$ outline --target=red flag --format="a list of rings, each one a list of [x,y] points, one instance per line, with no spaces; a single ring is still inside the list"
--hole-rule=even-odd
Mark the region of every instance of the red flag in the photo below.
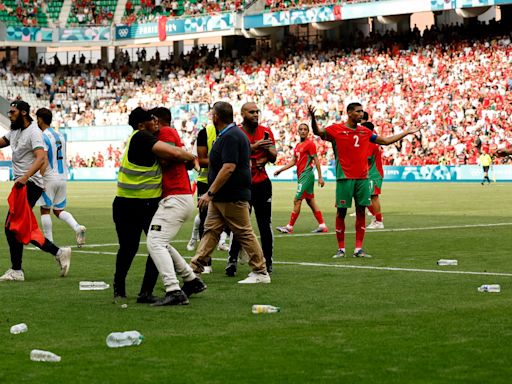
[[[45,238],[38,226],[37,221],[29,204],[27,198],[27,188],[24,184],[21,188],[19,185],[15,184],[12,189],[10,195],[8,196],[9,214],[6,225],[11,231],[15,233],[17,240],[24,244],[27,244],[32,241],[35,241],[41,245],[45,243]]]
[[[167,17],[165,16],[160,16],[158,22],[158,28],[159,40],[161,41],[165,41],[167,36],[166,35],[166,31]]]
[[[334,17],[335,15],[335,20],[342,20],[342,10],[341,6],[337,5],[334,5],[333,9]]]

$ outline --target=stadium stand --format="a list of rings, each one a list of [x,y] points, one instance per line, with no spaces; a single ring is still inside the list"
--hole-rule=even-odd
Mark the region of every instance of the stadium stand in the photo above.
[[[128,112],[139,105],[150,108],[158,105],[173,106],[191,103],[211,103],[222,99],[233,102],[237,111],[245,101],[254,100],[260,105],[262,122],[273,129],[278,145],[278,165],[289,158],[298,136],[296,131],[299,122],[307,120],[306,104],[315,104],[322,125],[343,120],[346,104],[352,100],[359,100],[369,113],[380,134],[388,136],[413,124],[422,124],[422,135],[385,148],[384,163],[389,165],[462,164],[476,164],[479,149],[493,152],[501,143],[512,142],[512,46],[507,26],[496,23],[478,26],[456,26],[428,29],[422,34],[415,30],[405,34],[388,33],[381,35],[374,33],[368,37],[356,36],[351,39],[353,46],[342,49],[324,44],[323,48],[292,37],[284,41],[280,55],[261,50],[242,58],[217,57],[216,52],[203,47],[181,57],[179,61],[154,59],[131,62],[127,54],[119,53],[110,65],[77,63],[69,66],[41,65],[32,71],[24,65],[8,66],[5,62],[0,71],[1,78],[19,88],[9,89],[0,81],[0,92],[18,93],[35,105],[46,104],[53,108],[55,127],[126,125]],[[175,122],[185,142],[190,148],[200,126],[194,114],[189,114],[182,120]],[[317,143],[322,164],[326,165],[333,161],[332,149],[319,139]]]
[[[341,5],[359,3],[364,3],[382,1],[387,1],[385,0],[344,0],[340,1],[318,0],[265,0],[265,12],[272,12],[292,9],[301,8],[312,7],[322,5],[326,5],[339,4]]]
[[[3,22],[7,25],[15,25],[32,26],[47,27],[49,26],[58,19],[63,2],[63,0],[53,0],[48,2],[44,0],[0,0],[0,22]]]
[[[125,7],[125,12],[122,23],[130,25],[134,23],[153,22],[157,20],[159,16],[175,17],[188,16],[209,15],[224,12],[235,12],[242,11],[245,6],[245,0],[226,0],[222,1],[202,0],[166,0],[159,2],[155,2],[151,0],[128,0]]]
[[[109,26],[113,21],[115,9],[116,11],[117,0],[79,0],[77,1],[73,1],[71,11],[68,18],[67,25],[71,27],[80,26]]]

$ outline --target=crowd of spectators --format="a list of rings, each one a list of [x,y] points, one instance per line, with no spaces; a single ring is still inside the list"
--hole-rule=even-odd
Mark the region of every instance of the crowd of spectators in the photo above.
[[[47,98],[54,113],[56,126],[98,125],[103,126],[126,124],[129,111],[138,106],[151,107],[163,105],[168,107],[193,103],[211,103],[221,100],[230,101],[237,111],[248,100],[257,102],[261,109],[261,123],[273,129],[278,146],[278,165],[291,158],[292,150],[298,140],[297,123],[307,120],[306,105],[311,104],[316,107],[321,124],[344,121],[347,102],[360,101],[376,126],[378,133],[386,136],[415,125],[422,125],[421,135],[411,136],[399,143],[384,148],[384,163],[389,165],[460,164],[475,164],[480,150],[494,152],[500,144],[512,143],[512,48],[510,32],[503,34],[501,25],[468,27],[454,26],[440,30],[433,28],[421,34],[415,29],[405,36],[394,34],[350,37],[350,41],[359,48],[334,48],[324,41],[323,48],[292,37],[284,42],[278,54],[261,50],[244,57],[235,57],[217,53],[204,47],[195,49],[187,56],[131,62],[126,52],[119,54],[111,64],[78,64],[56,68],[43,65],[32,70],[25,67],[8,67],[0,70],[0,75],[15,83],[26,82],[43,98]],[[201,125],[191,113],[173,121],[190,149]],[[322,164],[332,164],[333,156],[331,145],[316,138]]]
[[[160,16],[173,17],[211,15],[226,12],[236,12],[243,11],[245,4],[245,0],[223,0],[219,1],[209,0],[139,0],[141,4],[137,7],[132,0],[128,0],[125,6],[125,13],[121,23],[129,25],[135,23],[156,22]]]
[[[111,24],[113,20],[116,5],[116,1],[102,3],[101,1],[98,5],[95,0],[78,0],[72,2],[71,11],[68,20],[68,26],[72,27],[96,25],[97,26],[107,26]]]
[[[3,21],[9,24],[16,24],[30,27],[39,25],[38,20],[38,14],[44,14],[47,7],[45,0],[20,0],[10,1],[0,0],[0,16]],[[45,22],[46,18],[44,18]]]
[[[366,3],[380,1],[387,1],[385,0],[265,0],[265,11],[270,12],[276,12],[286,10],[295,9],[318,6],[331,5],[336,4],[341,5],[359,3]]]

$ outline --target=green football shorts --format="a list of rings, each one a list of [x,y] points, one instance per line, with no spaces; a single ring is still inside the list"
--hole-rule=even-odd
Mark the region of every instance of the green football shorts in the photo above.
[[[336,184],[336,208],[350,208],[354,199],[356,206],[371,206],[371,195],[372,191],[369,179],[339,179]]]
[[[301,174],[298,181],[298,185],[295,197],[296,200],[310,199],[314,198],[314,191],[315,177],[314,172],[310,171],[306,171]]]

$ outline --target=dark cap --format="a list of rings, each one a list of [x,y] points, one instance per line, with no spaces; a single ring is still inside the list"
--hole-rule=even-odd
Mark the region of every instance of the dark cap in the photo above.
[[[371,122],[365,122],[360,125],[364,126],[372,131],[374,131],[374,124]]]
[[[138,124],[153,120],[153,118],[150,112],[140,107],[137,107],[130,113],[129,118],[129,125],[134,129],[138,129]]]
[[[10,103],[11,106],[16,108],[20,111],[25,111],[28,115],[30,112],[30,105],[26,102],[22,100],[16,100]]]

